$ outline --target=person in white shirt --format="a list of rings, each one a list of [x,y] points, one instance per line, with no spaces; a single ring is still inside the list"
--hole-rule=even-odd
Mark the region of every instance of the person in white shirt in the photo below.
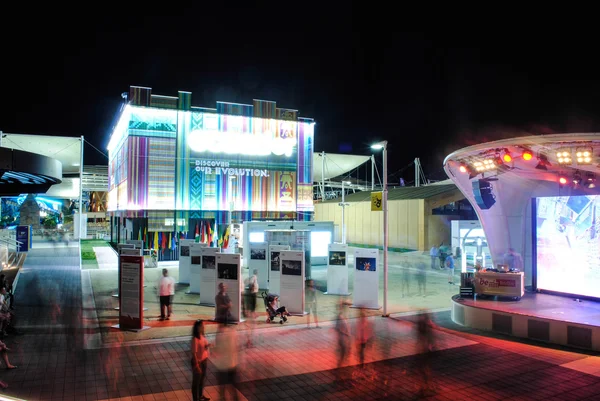
[[[160,320],[169,320],[172,313],[172,299],[174,294],[175,282],[173,278],[168,276],[168,272],[167,268],[162,270],[163,275],[159,282],[159,293],[161,313]],[[167,313],[165,318],[165,312]]]

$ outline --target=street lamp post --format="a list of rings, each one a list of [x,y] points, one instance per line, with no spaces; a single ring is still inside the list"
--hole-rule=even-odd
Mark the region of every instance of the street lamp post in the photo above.
[[[351,184],[350,182],[346,181],[342,181],[342,202],[338,204],[342,207],[341,223],[342,225],[342,244],[346,244],[346,234],[345,215],[345,207],[349,205],[345,202],[345,184]]]
[[[382,153],[383,157],[383,186],[382,197],[384,242],[383,247],[383,262],[384,276],[383,314],[384,317],[388,317],[387,299],[388,295],[388,244],[389,240],[388,229],[388,194],[387,171],[387,141],[383,141],[376,144],[372,145],[372,149],[383,149]]]

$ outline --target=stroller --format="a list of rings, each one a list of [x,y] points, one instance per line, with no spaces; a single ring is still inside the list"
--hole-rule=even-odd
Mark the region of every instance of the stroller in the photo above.
[[[285,307],[286,306],[278,307],[276,310],[273,304],[278,305],[279,297],[277,294],[271,294],[264,291],[261,295],[264,301],[265,306],[267,314],[266,322],[271,323],[278,315],[280,319],[279,323],[282,324],[287,321],[287,316],[290,315]]]

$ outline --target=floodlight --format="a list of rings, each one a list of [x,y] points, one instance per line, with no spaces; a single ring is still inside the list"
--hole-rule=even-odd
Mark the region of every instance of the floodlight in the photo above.
[[[592,160],[592,157],[593,153],[592,148],[588,147],[584,147],[586,148],[577,148],[576,153],[576,159],[578,164],[591,164]]]
[[[557,160],[559,164],[563,164],[563,165],[572,163],[571,154],[571,150],[567,148],[563,148],[565,149],[559,149],[556,154]]]

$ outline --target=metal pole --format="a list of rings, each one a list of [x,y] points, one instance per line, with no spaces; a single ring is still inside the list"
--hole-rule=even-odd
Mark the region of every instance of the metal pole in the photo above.
[[[80,164],[80,168],[79,175],[80,179],[79,198],[79,224],[78,237],[80,240],[82,236],[83,218],[82,200],[83,192],[83,171],[84,165],[83,167],[84,161],[84,137],[82,134],[81,139]]]
[[[415,167],[415,187],[419,187],[420,185],[420,172],[419,159],[417,158],[416,157],[414,161]]]
[[[383,197],[383,210],[384,242],[383,250],[384,284],[383,309],[383,316],[385,317],[389,316],[387,307],[388,289],[388,190],[387,167],[387,141],[383,141],[383,146]]]
[[[371,155],[371,190],[374,191],[375,172],[374,167],[375,169],[375,160],[374,155]]]
[[[321,189],[321,196],[322,196],[321,200],[324,201],[325,201],[325,197],[324,186],[325,188],[324,181],[324,175],[325,157],[325,152],[323,151],[321,152],[322,158],[322,170]]]
[[[346,236],[345,215],[345,194],[344,181],[342,181],[342,205],[341,203],[342,209],[342,216],[341,214],[342,222],[342,244],[346,244]]]

